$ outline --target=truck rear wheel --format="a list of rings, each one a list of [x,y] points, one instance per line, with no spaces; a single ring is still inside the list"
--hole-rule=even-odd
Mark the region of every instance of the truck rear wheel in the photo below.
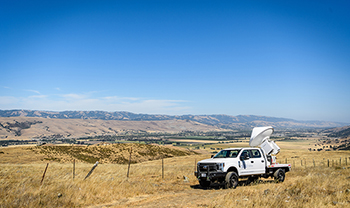
[[[236,188],[238,184],[239,178],[237,174],[238,173],[232,172],[228,172],[225,179],[225,188],[231,188],[235,189]]]
[[[278,169],[274,174],[274,178],[276,182],[283,182],[285,179],[285,171],[282,169]]]

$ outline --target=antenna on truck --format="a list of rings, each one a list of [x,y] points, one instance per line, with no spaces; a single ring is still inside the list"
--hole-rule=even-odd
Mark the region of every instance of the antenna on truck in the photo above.
[[[270,140],[270,137],[273,132],[274,132],[274,128],[272,126],[268,126],[266,127],[255,127],[253,128],[249,144],[252,147],[260,146],[264,151],[267,155],[272,154],[276,155],[277,154],[279,153],[280,149],[275,143],[274,141]]]

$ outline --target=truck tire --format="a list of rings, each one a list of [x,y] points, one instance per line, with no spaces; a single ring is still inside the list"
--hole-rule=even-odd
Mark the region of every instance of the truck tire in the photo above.
[[[236,188],[238,184],[239,178],[236,172],[228,172],[225,179],[225,188],[231,188],[235,189]]]
[[[278,169],[274,174],[274,178],[277,183],[279,182],[283,182],[285,179],[285,171],[282,169]]]
[[[202,180],[199,182],[201,187],[206,188],[210,186],[211,182],[209,181]]]

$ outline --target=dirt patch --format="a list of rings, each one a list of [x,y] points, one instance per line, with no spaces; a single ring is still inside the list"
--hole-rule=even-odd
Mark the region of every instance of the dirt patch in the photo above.
[[[91,206],[90,208],[115,207],[115,208],[128,207],[136,208],[137,207],[149,208],[158,207],[208,207],[219,195],[224,194],[231,190],[215,189],[206,189],[193,188],[179,192],[166,192],[162,194],[152,195],[145,195],[134,197],[124,199],[100,205]]]

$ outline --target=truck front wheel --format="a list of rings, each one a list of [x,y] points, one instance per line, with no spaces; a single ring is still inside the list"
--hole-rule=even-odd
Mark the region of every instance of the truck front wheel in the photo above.
[[[274,174],[274,178],[276,182],[283,182],[285,179],[285,171],[282,169],[278,169]]]
[[[236,188],[238,184],[239,178],[237,174],[238,173],[232,172],[228,172],[225,179],[225,188],[231,188],[235,189]]]

